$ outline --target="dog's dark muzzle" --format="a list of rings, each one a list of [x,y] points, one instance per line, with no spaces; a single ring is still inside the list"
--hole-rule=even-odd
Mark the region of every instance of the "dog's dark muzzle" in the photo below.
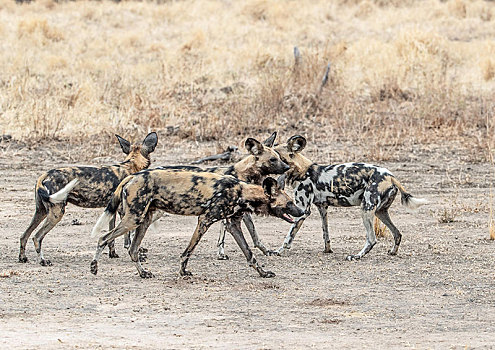
[[[290,223],[294,223],[294,219],[291,217],[299,217],[303,215],[304,211],[299,208],[293,203],[289,203],[286,208],[275,210],[276,214],[276,216]]]

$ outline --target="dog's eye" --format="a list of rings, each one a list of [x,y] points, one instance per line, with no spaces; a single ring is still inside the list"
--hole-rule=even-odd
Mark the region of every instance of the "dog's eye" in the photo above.
[[[292,153],[290,154],[289,155],[290,158],[294,158],[294,154]]]
[[[278,160],[274,157],[272,158],[270,158],[270,162],[274,163]]]

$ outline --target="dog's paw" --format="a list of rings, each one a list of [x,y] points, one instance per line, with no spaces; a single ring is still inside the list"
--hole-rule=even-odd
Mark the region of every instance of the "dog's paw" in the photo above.
[[[150,278],[154,278],[154,276],[151,272],[151,271],[144,270],[140,272],[140,277],[143,278],[147,279]]]
[[[389,251],[388,254],[392,256],[396,256],[397,255],[397,251],[394,251],[393,249]]]
[[[25,256],[19,256],[18,262],[19,261],[21,263],[27,263],[28,261],[27,257]]]
[[[114,251],[110,251],[109,254],[109,258],[119,258],[119,255]]]
[[[261,277],[266,278],[271,278],[275,277],[275,273],[274,273],[271,271],[264,271],[263,275],[262,273],[261,276]]]
[[[138,257],[138,261],[141,262],[146,262],[147,260],[147,255],[145,254],[139,254]]]
[[[271,256],[281,256],[279,252],[276,250],[267,250],[266,254],[264,255]]]
[[[140,254],[144,254],[148,253],[148,249],[143,247],[141,247],[138,249],[138,253]]]
[[[217,259],[220,260],[229,260],[229,259],[228,255],[224,254],[218,254]]]
[[[98,262],[95,260],[93,260],[90,265],[90,270],[92,274],[96,275],[98,271]]]
[[[43,266],[52,266],[52,262],[50,260],[46,259],[41,259],[40,261],[40,265]]]
[[[182,276],[192,276],[192,273],[190,271],[184,270],[180,270],[179,273]]]
[[[323,252],[323,253],[328,254],[333,253],[333,251],[330,247],[329,249],[325,249]]]
[[[346,258],[347,261],[355,261],[360,260],[360,256],[358,255],[348,255]]]

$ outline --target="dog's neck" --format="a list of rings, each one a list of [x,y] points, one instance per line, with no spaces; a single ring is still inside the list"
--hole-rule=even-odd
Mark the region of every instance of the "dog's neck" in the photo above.
[[[308,170],[314,163],[310,160],[298,152],[290,165],[290,169],[287,172],[287,179],[291,182],[299,180],[305,177]]]
[[[243,181],[250,183],[257,184],[261,184],[263,178],[259,170],[256,165],[256,161],[255,156],[251,155],[238,162],[233,165],[234,170],[237,178]]]
[[[150,163],[150,159],[149,159],[145,157],[139,152],[131,152],[122,163],[120,163],[121,166],[126,168],[129,172],[129,174],[133,174],[149,167]]]
[[[242,184],[242,199],[247,205],[248,209],[258,215],[263,215],[265,216],[269,214],[268,206],[269,202],[269,198],[268,197],[261,186],[250,184]]]

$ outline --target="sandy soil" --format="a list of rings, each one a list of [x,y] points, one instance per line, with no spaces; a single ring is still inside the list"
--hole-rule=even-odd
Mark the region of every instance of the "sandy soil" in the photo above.
[[[179,256],[187,244],[195,225],[195,218],[168,216],[161,219],[159,231],[148,232],[143,243],[149,250],[147,266],[157,276],[149,281],[141,279],[123,248],[121,238],[117,243],[120,259],[101,258],[98,276],[91,275],[88,267],[96,246],[89,233],[102,209],[90,210],[69,206],[65,218],[44,240],[45,256],[55,264],[51,267],[38,266],[32,242],[28,242],[28,264],[17,263],[19,237],[28,224],[34,209],[33,190],[36,179],[43,171],[59,165],[74,163],[78,155],[77,148],[38,147],[34,150],[3,143],[0,148],[0,347],[37,349],[58,348],[189,348],[193,349],[216,348],[274,349],[283,348],[494,348],[495,344],[494,242],[488,240],[489,192],[493,174],[489,164],[469,163],[469,157],[443,151],[423,152],[405,152],[402,162],[383,162],[414,195],[428,198],[431,203],[414,213],[407,212],[397,199],[391,210],[392,218],[403,234],[403,241],[397,257],[387,256],[387,250],[393,245],[390,238],[382,238],[368,256],[359,262],[344,262],[345,255],[359,251],[364,243],[365,236],[358,208],[331,209],[329,215],[334,254],[323,254],[320,221],[316,211],[305,223],[287,257],[265,257],[256,251],[257,258],[277,276],[272,279],[261,279],[247,264],[232,238],[228,237],[226,250],[231,259],[227,261],[216,261],[216,244],[218,225],[213,226],[197,248],[189,265],[194,277],[178,278]],[[256,225],[265,244],[272,248],[279,247],[290,225],[274,218],[256,218]],[[163,147],[155,152],[156,164],[170,164],[192,159],[199,154],[191,143],[183,152],[166,152]],[[453,223],[440,223],[439,218],[445,213],[457,214]],[[111,158],[94,160],[102,163],[113,162]]]

